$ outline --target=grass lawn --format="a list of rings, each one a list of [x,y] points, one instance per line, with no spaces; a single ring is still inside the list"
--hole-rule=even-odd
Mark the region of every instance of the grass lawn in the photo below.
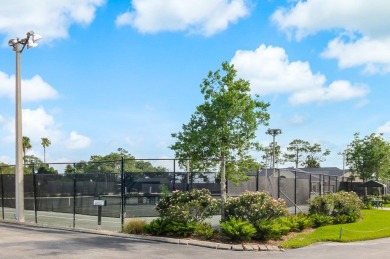
[[[299,234],[292,238],[280,244],[280,247],[287,248],[297,248],[307,246],[314,243],[319,242],[331,241],[338,242],[347,242],[367,240],[390,237],[390,226],[389,222],[390,218],[390,210],[374,210],[362,210],[361,212],[363,219],[359,222],[347,224],[333,225],[321,227],[310,233],[304,234],[306,233]],[[340,239],[340,231],[342,228],[341,235]]]

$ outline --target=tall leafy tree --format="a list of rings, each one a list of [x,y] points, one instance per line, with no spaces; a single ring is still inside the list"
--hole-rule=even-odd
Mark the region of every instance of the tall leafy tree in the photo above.
[[[47,138],[41,138],[41,145],[43,146],[44,150],[44,163],[47,163],[45,162],[46,160],[46,147],[49,147],[51,145],[51,141]]]
[[[304,159],[304,155],[307,151],[307,147],[311,144],[307,141],[306,141],[299,139],[295,139],[291,142],[290,142],[287,148],[288,153],[287,151],[284,155],[285,161],[287,162],[291,162],[295,163],[295,168],[298,168],[299,164],[303,163]]]
[[[325,157],[330,155],[330,150],[326,149],[324,152],[320,144],[316,143],[312,145],[310,142],[299,139],[296,139],[290,142],[288,148],[287,146],[287,151],[284,156],[286,162],[291,162],[295,163],[296,169],[300,165],[307,168],[316,168],[320,167],[320,163],[326,160]]]
[[[255,149],[259,148],[258,144],[254,141],[257,128],[261,124],[267,125],[269,119],[269,115],[266,111],[269,104],[260,101],[258,95],[251,96],[250,91],[250,82],[243,79],[236,79],[236,71],[233,65],[223,61],[222,66],[222,72],[218,70],[214,72],[210,71],[207,76],[200,85],[202,93],[204,97],[204,103],[198,106],[190,118],[189,124],[183,124],[181,132],[172,134],[176,141],[170,148],[175,151],[175,155],[183,165],[187,159],[191,160],[192,167],[207,169],[212,169],[219,166],[221,185],[221,197],[222,201],[221,216],[222,220],[225,219],[226,185],[226,179],[230,179],[236,182],[245,178],[244,172],[253,167],[255,163],[253,158],[249,155],[249,151]]]
[[[31,142],[29,137],[23,136],[22,139],[22,147],[24,156],[25,158],[27,150],[32,148]]]
[[[306,154],[306,158],[303,164],[304,167],[309,168],[318,168],[320,167],[320,163],[326,160],[325,157],[330,155],[330,150],[326,149],[323,153],[321,145],[317,143],[316,143],[312,145],[309,145],[307,148]]]
[[[346,154],[346,162],[353,176],[357,176],[365,181],[370,179],[374,179],[386,183],[390,178],[390,143],[383,139],[383,134],[372,134],[361,138],[359,133],[354,133],[354,139],[348,147]]]
[[[261,158],[262,158],[263,164],[266,168],[271,168],[272,166],[273,148],[273,144],[272,142],[267,146],[262,148],[263,154]],[[285,161],[282,156],[281,146],[276,143],[275,144],[275,164],[284,164],[284,160]]]

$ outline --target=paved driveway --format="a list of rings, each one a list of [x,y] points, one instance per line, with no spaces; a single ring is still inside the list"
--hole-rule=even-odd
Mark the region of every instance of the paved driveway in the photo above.
[[[132,238],[117,237],[86,233],[52,229],[31,226],[10,224],[0,222],[0,258],[54,258],[58,259],[63,258],[91,258],[95,259],[102,258],[167,258],[171,259],[180,258],[222,258],[226,259],[249,258],[356,258],[390,258],[390,238],[370,241],[345,244],[333,243],[320,244],[300,249],[290,250],[283,252],[267,252],[235,251],[217,250],[208,248],[164,243]]]

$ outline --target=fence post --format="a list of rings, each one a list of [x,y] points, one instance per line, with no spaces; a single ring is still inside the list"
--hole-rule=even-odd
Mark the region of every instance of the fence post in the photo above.
[[[278,187],[278,194],[277,195],[279,200],[280,196],[280,169],[278,169],[278,181],[277,179]]]
[[[322,196],[322,181],[321,183],[322,179],[322,174],[319,174],[319,195]]]
[[[328,182],[329,180],[328,185],[328,192],[329,194],[331,190],[330,189],[331,185],[330,180],[331,182],[331,177],[329,174],[328,178]]]
[[[309,177],[309,200],[311,198],[312,188],[312,175],[310,172]]]
[[[74,162],[73,167],[74,165],[73,183],[73,228],[75,228],[76,214],[76,190],[77,192],[76,187],[76,165]]]
[[[339,177],[335,176],[335,191],[338,192],[339,190],[338,182],[338,178]]]
[[[173,183],[172,188],[174,192],[176,190],[175,186],[176,174],[176,159],[173,159]]]
[[[37,216],[37,190],[36,181],[35,166],[33,162],[32,167],[32,171],[33,185],[33,189],[34,205],[34,209],[35,221],[36,225],[38,223]]]
[[[295,216],[297,213],[297,171],[295,171],[294,184],[294,200]]]
[[[256,192],[260,191],[259,190],[259,177],[260,171],[258,167],[256,175]]]
[[[4,189],[3,176],[2,172],[0,172],[1,174],[0,173],[1,180],[0,178],[1,182],[1,195],[2,211],[2,217],[4,220]]]
[[[124,165],[124,159],[122,156],[121,161],[121,232],[123,232],[124,222],[124,218],[125,212],[124,214],[125,206],[125,196],[124,198],[125,192],[125,188]]]

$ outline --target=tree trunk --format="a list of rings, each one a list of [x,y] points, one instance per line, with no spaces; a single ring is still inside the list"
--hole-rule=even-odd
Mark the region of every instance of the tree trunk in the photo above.
[[[227,198],[226,185],[226,165],[225,156],[223,155],[220,162],[221,162],[221,220],[222,222],[225,221],[226,217],[225,212],[225,206]]]

